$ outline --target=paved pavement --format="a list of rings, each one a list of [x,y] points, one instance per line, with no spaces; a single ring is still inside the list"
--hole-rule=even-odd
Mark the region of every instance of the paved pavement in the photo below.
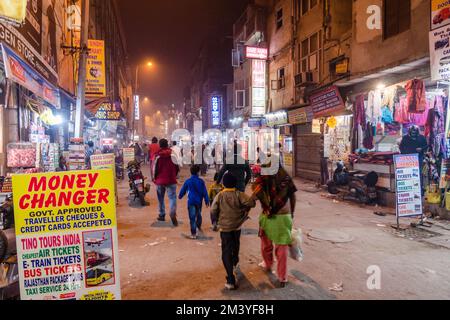
[[[450,240],[450,225],[442,221],[435,221],[431,228],[415,229],[399,232],[389,226],[396,221],[394,216],[378,216],[373,214],[377,209],[339,201],[314,188],[312,184],[296,181],[299,190],[295,225],[303,230],[305,260],[300,263],[289,259],[289,285],[281,290],[275,287],[275,276],[266,274],[257,266],[260,261],[260,243],[257,237],[259,206],[251,212],[251,220],[246,223],[243,232],[240,258],[243,275],[240,280],[241,288],[234,292],[224,292],[225,273],[222,265],[219,234],[210,231],[209,209],[203,211],[205,238],[200,240],[187,240],[182,234],[189,234],[189,222],[185,200],[178,201],[178,216],[181,225],[176,229],[169,223],[155,222],[158,215],[156,193],[154,186],[147,197],[151,206],[140,207],[137,202],[129,204],[127,182],[119,183],[119,194],[120,204],[118,208],[120,261],[123,299],[327,299],[450,299],[450,278],[449,274],[450,252],[445,246]],[[370,290],[366,284],[374,271],[380,271],[380,289]],[[187,170],[183,170],[180,185],[188,175]],[[208,184],[212,182],[212,171],[205,179]],[[349,240],[332,242],[335,236]],[[403,220],[402,224],[409,224],[411,220]],[[144,172],[149,174],[149,169],[144,167]],[[320,240],[328,237],[331,241]]]

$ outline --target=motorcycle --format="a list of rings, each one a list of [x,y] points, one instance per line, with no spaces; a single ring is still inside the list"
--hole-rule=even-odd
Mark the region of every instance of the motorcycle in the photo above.
[[[134,195],[134,201],[138,198],[142,206],[146,206],[145,196],[150,190],[150,184],[145,184],[146,177],[142,174],[141,167],[141,162],[132,161],[128,164],[127,168],[129,180],[130,190],[130,195]]]
[[[341,193],[344,200],[348,200],[357,201],[362,204],[376,204],[378,200],[378,196],[376,187],[379,178],[377,173],[371,172],[365,174],[358,172],[351,172],[347,170],[342,162],[338,162],[337,167],[333,175],[333,180],[328,182],[328,192],[331,194],[336,194]]]
[[[18,267],[16,247],[16,240],[13,216],[14,218],[12,199],[8,198],[0,207],[0,300],[16,300],[20,298]]]

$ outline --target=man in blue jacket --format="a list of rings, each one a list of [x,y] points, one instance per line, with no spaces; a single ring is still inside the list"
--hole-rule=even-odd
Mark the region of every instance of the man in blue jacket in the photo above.
[[[197,239],[197,229],[201,231],[202,221],[202,215],[201,215],[203,199],[207,207],[209,207],[209,199],[207,189],[205,183],[199,176],[200,168],[197,164],[191,167],[191,178],[186,180],[179,194],[180,201],[185,195],[188,191],[188,208],[191,230],[191,239]]]

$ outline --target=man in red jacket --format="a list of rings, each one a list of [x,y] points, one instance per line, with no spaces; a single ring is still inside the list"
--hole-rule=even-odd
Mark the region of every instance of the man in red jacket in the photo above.
[[[170,209],[170,216],[174,226],[178,226],[176,215],[176,202],[177,196],[176,192],[177,182],[177,176],[179,172],[179,167],[172,160],[172,151],[169,147],[168,141],[162,138],[159,142],[160,150],[156,153],[153,168],[153,181],[157,187],[157,194],[159,205],[159,214],[158,221],[165,221],[165,204],[164,202],[166,190],[168,194]]]

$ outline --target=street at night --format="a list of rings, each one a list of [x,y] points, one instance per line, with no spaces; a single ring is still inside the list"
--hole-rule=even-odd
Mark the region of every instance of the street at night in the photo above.
[[[149,304],[144,307],[168,316],[203,318],[250,316],[282,318],[306,305],[306,301],[379,300],[450,300],[450,106],[450,0],[0,0],[0,303],[33,300],[137,300]]]

